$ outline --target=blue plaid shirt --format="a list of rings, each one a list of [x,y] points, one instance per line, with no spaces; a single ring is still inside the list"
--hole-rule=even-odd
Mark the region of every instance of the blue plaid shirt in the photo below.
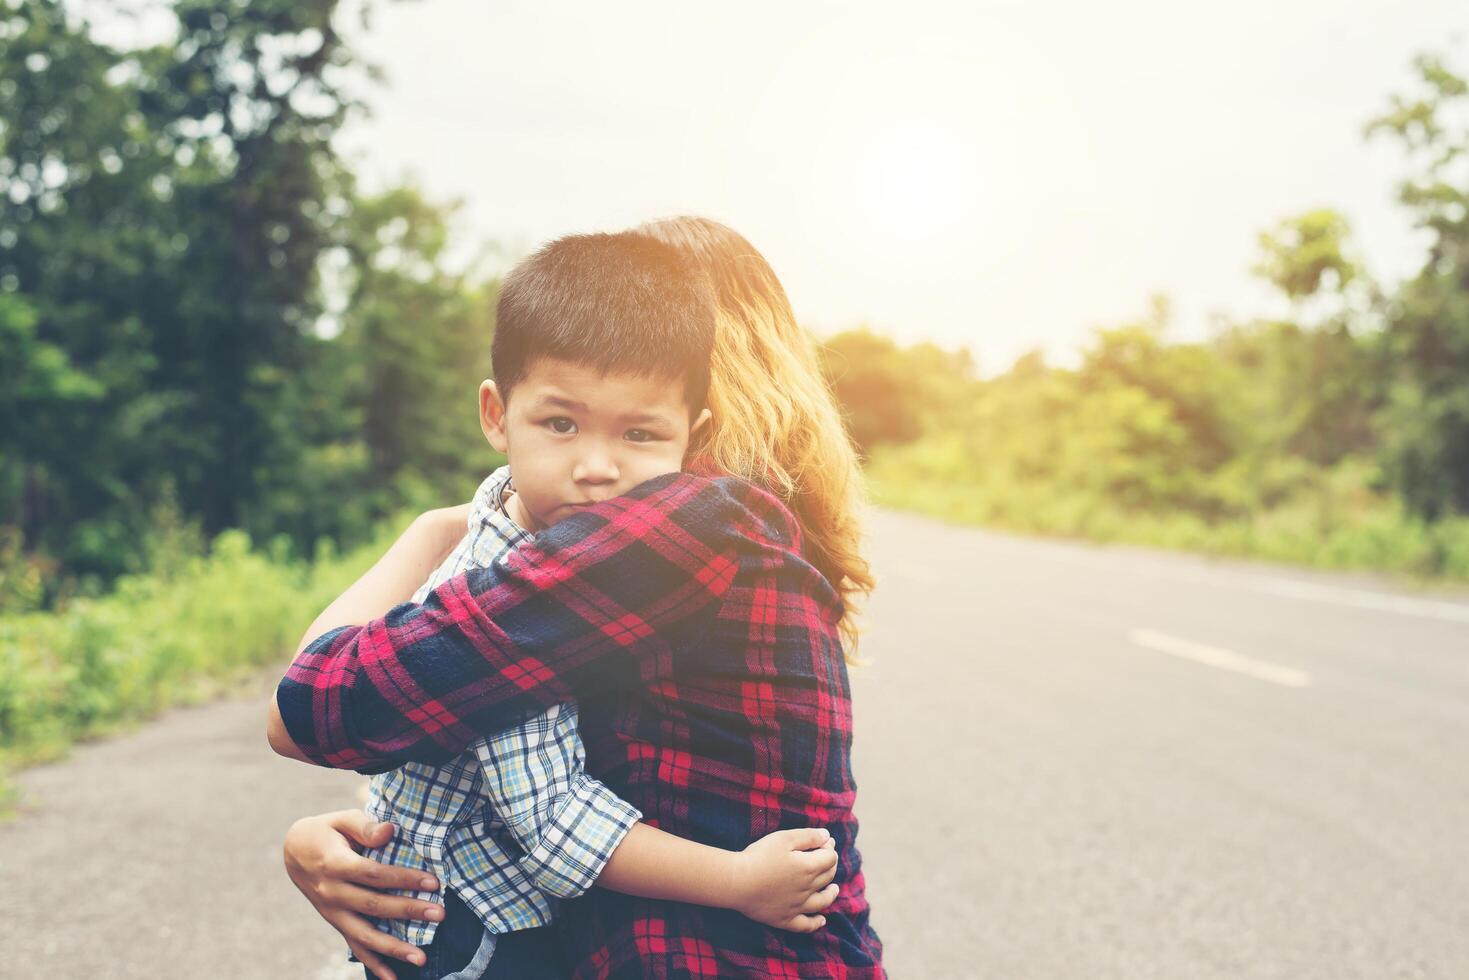
[[[558,899],[578,896],[592,886],[614,849],[643,814],[586,774],[576,705],[568,701],[477,743],[443,766],[412,763],[372,778],[366,810],[376,819],[397,824],[399,831],[386,847],[365,850],[366,856],[379,862],[428,870],[463,899],[493,935],[549,923]],[[473,499],[467,535],[413,597],[419,603],[439,584],[471,568],[491,566],[531,536],[506,515],[502,499],[511,476],[504,466],[485,480]],[[431,943],[437,923],[380,919],[377,927],[415,946]],[[424,900],[435,901],[433,892],[399,892]]]

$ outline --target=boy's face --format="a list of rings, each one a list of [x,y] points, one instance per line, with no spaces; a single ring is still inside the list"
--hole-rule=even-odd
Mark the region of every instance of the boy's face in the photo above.
[[[493,381],[485,381],[480,388],[481,425],[492,446],[509,457],[518,506],[511,513],[527,530],[538,531],[575,513],[578,508],[621,495],[651,478],[680,471],[691,435],[710,418],[706,408],[692,424],[681,379],[668,380],[614,373],[602,374],[592,367],[542,356],[531,362],[523,379],[516,383],[508,405]]]

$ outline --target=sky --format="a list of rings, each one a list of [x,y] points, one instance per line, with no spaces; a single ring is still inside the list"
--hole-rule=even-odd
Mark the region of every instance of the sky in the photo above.
[[[368,31],[350,30],[357,49],[385,71],[386,82],[364,90],[373,115],[352,124],[339,143],[371,188],[411,179],[437,200],[461,199],[460,241],[495,241],[515,254],[563,233],[614,229],[683,212],[708,215],[736,227],[771,260],[803,321],[822,334],[864,324],[900,339],[969,347],[987,374],[1037,346],[1062,363],[1074,357],[1096,327],[1140,317],[1156,292],[1172,299],[1176,339],[1205,336],[1219,314],[1242,318],[1278,311],[1278,302],[1250,275],[1260,230],[1292,214],[1329,205],[1348,215],[1369,270],[1388,283],[1417,269],[1424,245],[1393,197],[1406,163],[1391,142],[1363,140],[1363,124],[1412,82],[1410,59],[1421,50],[1441,51],[1469,70],[1469,4],[1459,0],[1235,0],[1229,4],[1147,0],[1091,2],[746,0],[739,4],[421,0],[379,3]]]

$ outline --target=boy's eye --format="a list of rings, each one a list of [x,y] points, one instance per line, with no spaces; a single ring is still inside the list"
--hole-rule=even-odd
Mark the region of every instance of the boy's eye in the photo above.
[[[566,417],[553,417],[544,422],[552,431],[561,434],[569,434],[576,431],[576,426],[574,421]]]
[[[624,437],[629,441],[639,443],[652,441],[655,437],[652,433],[646,430],[638,429],[629,429]]]

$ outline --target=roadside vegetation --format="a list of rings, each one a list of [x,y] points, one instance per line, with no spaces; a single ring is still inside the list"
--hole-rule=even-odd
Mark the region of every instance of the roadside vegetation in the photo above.
[[[106,595],[73,599],[57,609],[0,615],[0,812],[15,798],[6,774],[22,766],[57,759],[71,744],[122,730],[167,708],[196,703],[259,681],[263,671],[293,649],[305,627],[336,594],[371,565],[410,518],[383,521],[381,536],[342,556],[325,540],[310,563],[293,557],[284,539],[265,549],[255,549],[245,531],[223,531],[207,547],[188,529],[172,523],[164,512],[158,532],[149,539],[149,569],[120,577]]]
[[[1255,273],[1274,288],[1281,312],[1269,318],[1222,319],[1206,341],[1172,340],[1168,299],[1158,296],[1134,322],[1099,327],[1074,364],[1053,365],[1037,351],[985,378],[967,353],[922,344],[906,347],[865,329],[839,334],[825,342],[827,370],[847,410],[852,434],[866,455],[875,500],[953,520],[1017,530],[1260,558],[1328,568],[1370,569],[1424,577],[1469,580],[1469,83],[1434,57],[1419,58],[1413,91],[1392,97],[1365,134],[1401,148],[1406,172],[1397,194],[1428,243],[1420,272],[1400,284],[1379,284],[1359,257],[1347,218],[1329,209],[1306,210],[1260,232]]]
[[[285,656],[313,615],[384,547],[407,513],[464,499],[495,464],[474,422],[474,389],[487,374],[499,262],[450,261],[455,210],[407,185],[365,193],[333,142],[369,92],[372,74],[334,29],[338,0],[173,0],[175,36],[140,49],[116,49],[91,34],[84,5],[57,0],[0,0],[0,771],[56,756],[71,744],[226,689]],[[1327,208],[1308,209],[1261,232],[1257,271],[1280,295],[1280,316],[1223,322],[1206,341],[1173,340],[1167,301],[1158,298],[1134,322],[1100,328],[1075,364],[1055,365],[1033,352],[1005,369],[980,371],[967,352],[900,344],[864,329],[827,338],[822,356],[880,503],[994,527],[1332,566],[1469,580],[1469,84],[1442,60],[1420,57],[1411,90],[1388,99],[1366,132],[1404,150],[1400,199],[1425,235],[1422,271],[1402,283],[1380,284],[1357,256],[1347,218]]]

